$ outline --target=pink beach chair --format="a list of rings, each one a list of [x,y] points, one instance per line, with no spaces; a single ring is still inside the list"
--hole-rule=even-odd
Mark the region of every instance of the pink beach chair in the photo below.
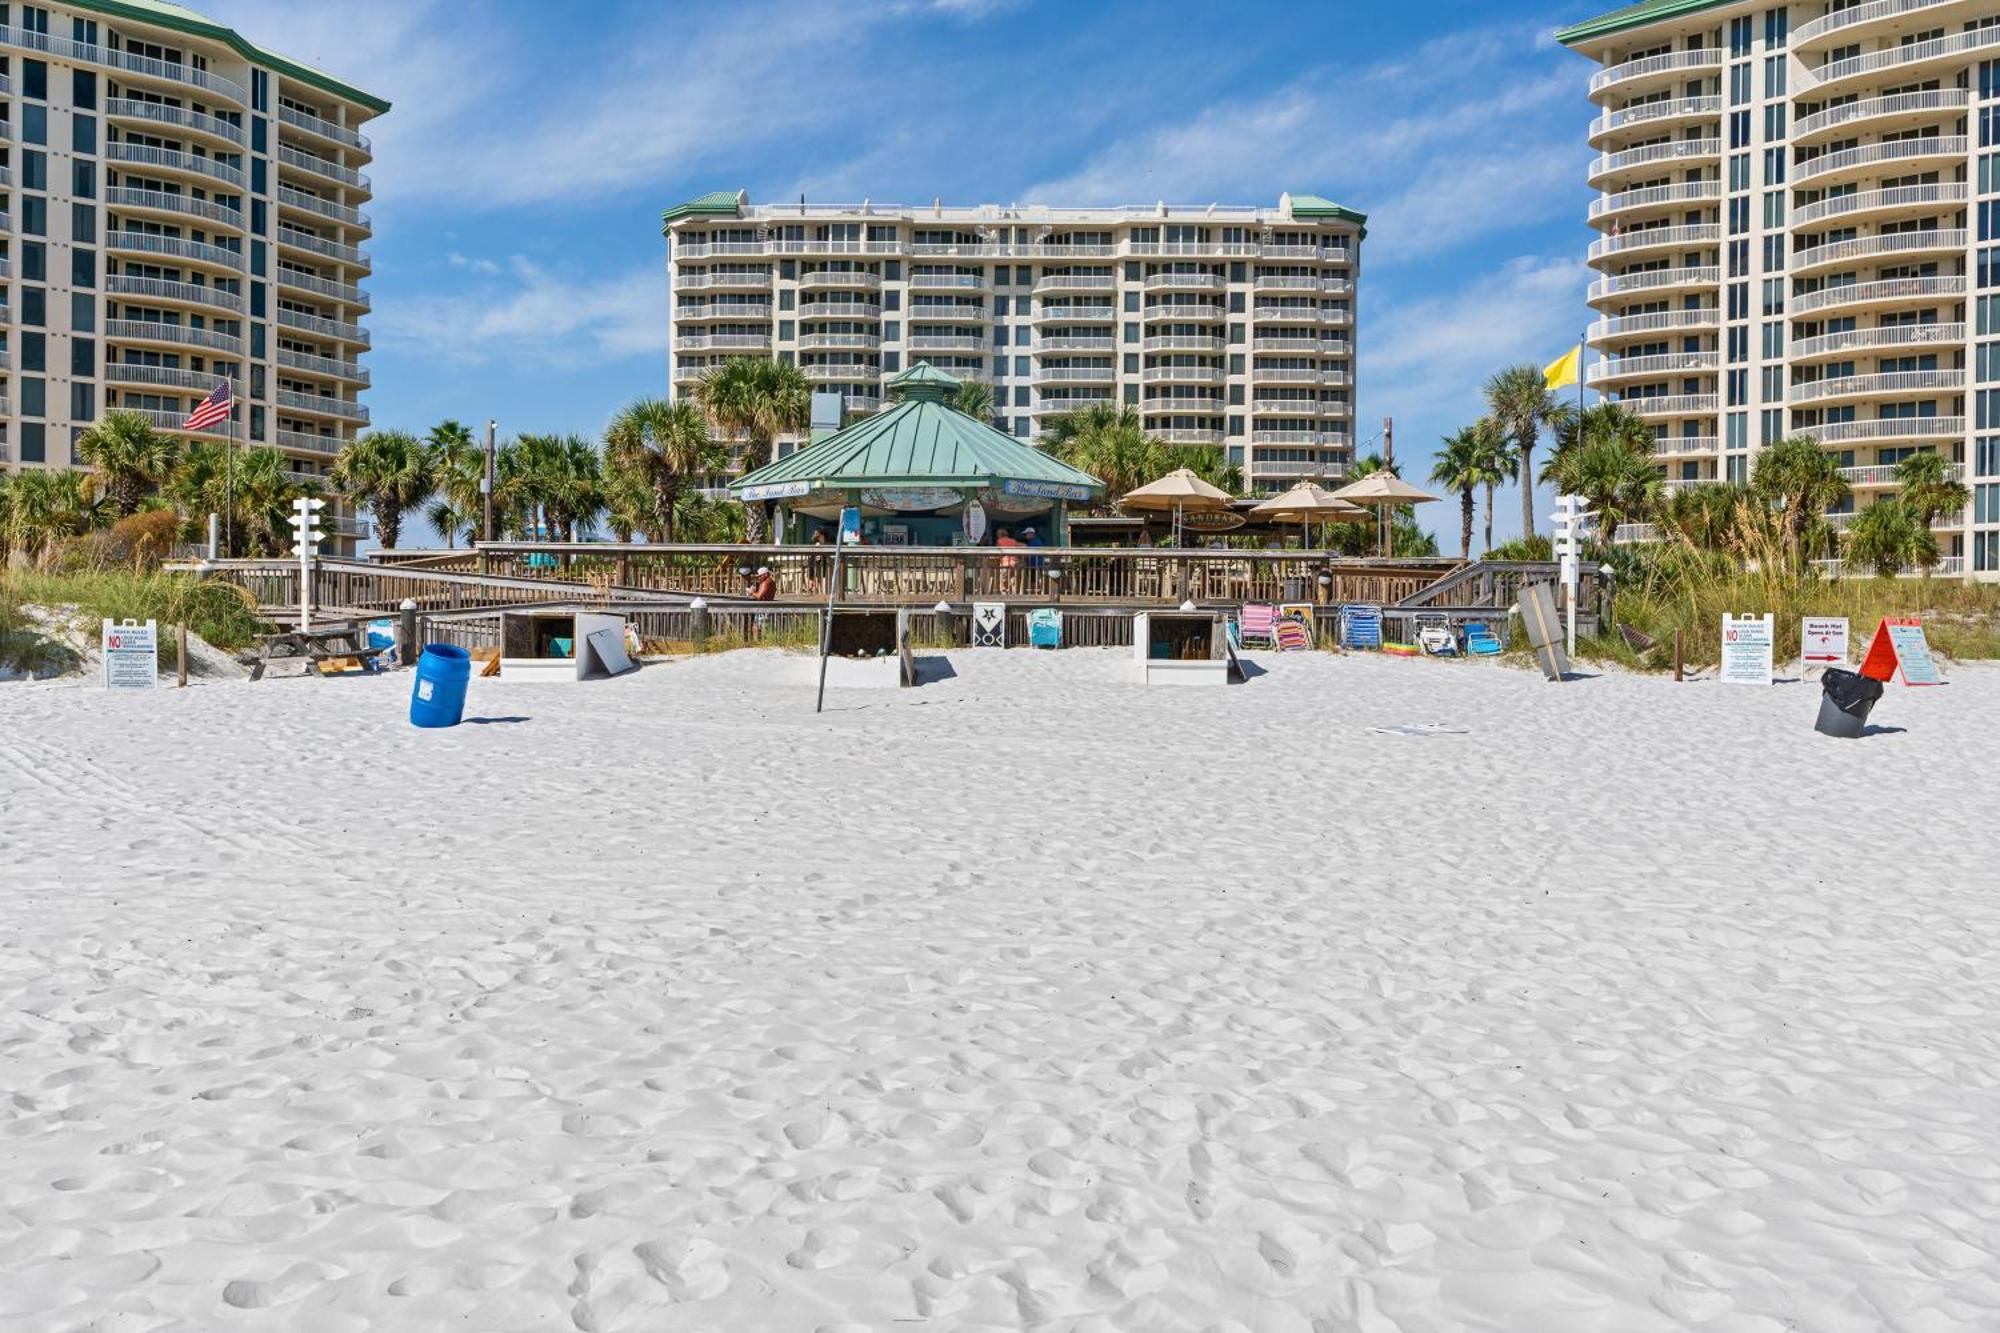
[[[1241,646],[1248,648],[1255,642],[1261,646],[1273,648],[1277,646],[1277,630],[1278,612],[1275,606],[1267,604],[1245,604],[1242,608],[1239,624]]]

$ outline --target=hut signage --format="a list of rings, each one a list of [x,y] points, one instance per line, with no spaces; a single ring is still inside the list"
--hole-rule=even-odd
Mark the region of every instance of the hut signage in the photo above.
[[[958,503],[961,497],[955,489],[940,487],[903,487],[899,488],[873,488],[861,491],[858,497],[860,503],[865,506],[901,512],[930,511],[949,507]]]
[[[1774,649],[1773,620],[1772,615],[1736,617],[1725,614],[1722,618],[1721,662],[1720,677],[1724,684],[1769,686],[1772,682]]]
[[[157,621],[151,620],[141,623],[129,619],[122,622],[107,620],[102,621],[101,650],[106,688],[114,690],[152,690],[157,688]]]
[[[739,495],[742,500],[751,502],[804,497],[812,492],[812,483],[804,481],[793,481],[766,484],[744,488]]]
[[[1229,511],[1190,511],[1181,513],[1181,525],[1184,530],[1202,533],[1219,533],[1231,531],[1244,526],[1247,521],[1243,515]]]
[[[982,542],[987,530],[987,516],[984,506],[977,500],[972,500],[965,506],[962,516],[963,531],[968,542],[976,546]]]
[[[1026,497],[1072,501],[1087,501],[1093,496],[1090,487],[1066,483],[1026,480],[1008,480],[1003,482],[1001,489],[1006,494]]]

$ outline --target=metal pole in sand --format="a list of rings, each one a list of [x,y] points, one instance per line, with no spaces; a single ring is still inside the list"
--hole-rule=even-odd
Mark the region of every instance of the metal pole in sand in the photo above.
[[[831,580],[821,626],[818,689],[815,711],[817,715],[823,712],[824,697],[835,594],[842,584],[844,548],[846,542],[836,541]],[[844,538],[844,524],[840,535]]]

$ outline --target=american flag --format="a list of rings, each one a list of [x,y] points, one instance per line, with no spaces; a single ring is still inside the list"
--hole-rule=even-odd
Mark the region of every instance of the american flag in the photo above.
[[[184,422],[182,429],[190,431],[209,431],[229,419],[233,406],[230,382],[224,380],[193,411]]]

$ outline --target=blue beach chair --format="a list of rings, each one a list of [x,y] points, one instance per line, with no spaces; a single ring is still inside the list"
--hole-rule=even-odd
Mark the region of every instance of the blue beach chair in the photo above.
[[[1346,648],[1379,650],[1382,646],[1382,620],[1380,607],[1366,604],[1346,604],[1339,608],[1341,643]]]
[[[1465,644],[1468,655],[1479,656],[1501,655],[1504,646],[1485,622],[1468,622],[1465,627]]]
[[[1028,617],[1029,643],[1032,648],[1060,649],[1062,642],[1062,619],[1060,611],[1052,608],[1041,608],[1030,611]]]

